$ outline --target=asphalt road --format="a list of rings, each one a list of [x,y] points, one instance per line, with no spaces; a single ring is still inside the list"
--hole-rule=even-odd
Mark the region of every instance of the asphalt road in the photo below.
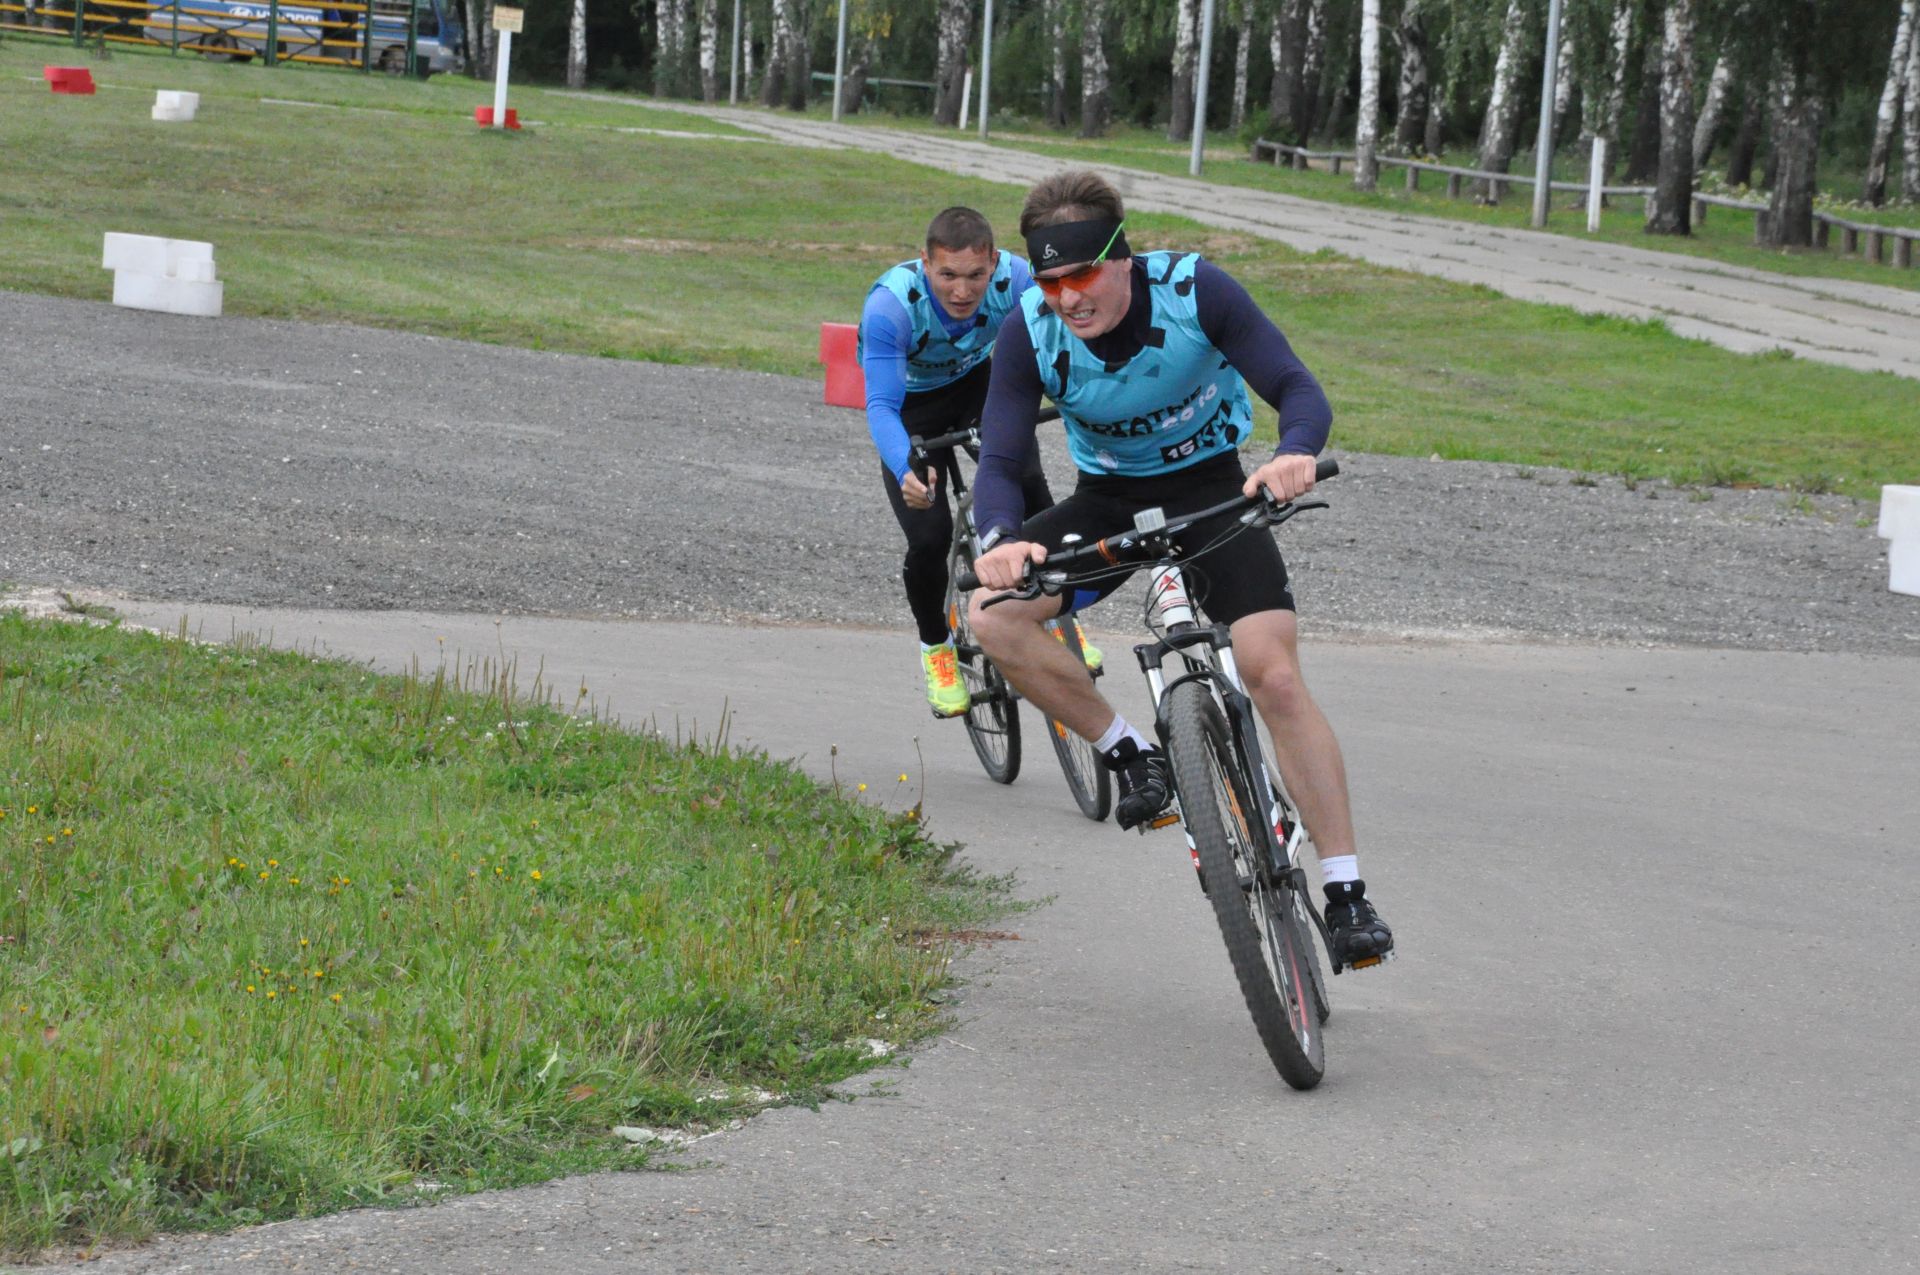
[[[1909,1061],[1920,1036],[1914,740],[1920,693],[1913,660],[1851,656],[1451,643],[1340,642],[1309,650],[1308,674],[1345,738],[1365,867],[1400,938],[1401,959],[1383,970],[1334,979],[1326,1082],[1308,1095],[1286,1089],[1259,1049],[1177,834],[1129,835],[1081,819],[1044,752],[1009,789],[985,780],[956,726],[926,719],[892,634],[851,631],[194,607],[185,613],[210,635],[241,627],[398,667],[416,655],[519,653],[563,685],[580,678],[625,717],[713,723],[730,707],[735,738],[883,788],[924,754],[931,829],[1048,905],[1008,923],[1020,936],[969,957],[954,1029],[854,1103],[776,1110],[693,1148],[689,1171],[589,1177],[403,1211],[370,1211],[160,1244],[88,1264],[117,1272],[944,1272],[1219,1271],[1468,1272],[1891,1272],[1916,1268],[1920,1112]],[[172,628],[181,607],[131,606],[134,617]]]

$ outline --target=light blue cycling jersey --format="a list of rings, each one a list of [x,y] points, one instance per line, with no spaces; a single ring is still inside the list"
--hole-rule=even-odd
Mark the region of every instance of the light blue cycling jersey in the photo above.
[[[1148,283],[1151,314],[1145,348],[1115,367],[1093,353],[1047,305],[1038,287],[1020,299],[1045,394],[1059,406],[1072,460],[1083,473],[1146,476],[1166,473],[1236,449],[1252,430],[1251,404],[1244,380],[1202,330],[1193,285],[1198,254],[1156,252],[1139,254]]]

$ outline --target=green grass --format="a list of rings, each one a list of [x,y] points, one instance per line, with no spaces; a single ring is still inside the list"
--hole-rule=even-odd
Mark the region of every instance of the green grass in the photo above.
[[[505,136],[470,123],[485,86],[443,78],[424,84],[332,71],[226,66],[127,54],[95,67],[104,87],[96,98],[55,98],[36,80],[46,47],[0,44],[0,151],[16,158],[0,172],[9,232],[0,238],[0,274],[13,288],[105,299],[111,280],[98,266],[101,232],[116,229],[214,241],[230,313],[376,325],[582,353],[814,375],[819,322],[852,320],[873,277],[916,245],[931,209],[962,201],[1011,228],[1023,192],[870,155],[612,131],[624,120],[687,129],[690,116],[516,87],[529,119],[557,122]],[[1131,222],[1135,247],[1202,248],[1243,277],[1332,393],[1337,447],[1541,464],[1686,482],[1742,482],[1870,494],[1879,483],[1920,478],[1920,383],[1783,358],[1740,356],[1642,324],[1511,301],[1491,292],[1204,228],[1178,217],[1142,215]],[[186,126],[147,120],[152,87],[198,88],[203,118]],[[277,107],[262,97],[319,99],[330,93],[381,111]],[[1331,182],[1247,164],[1249,180]]]
[[[643,1163],[614,1126],[711,1124],[761,1104],[756,1087],[806,1102],[870,1063],[866,1039],[909,1040],[933,1028],[952,935],[996,905],[1000,891],[949,866],[951,848],[928,843],[913,815],[890,814],[810,781],[792,766],[702,743],[679,744],[505,697],[509,669],[472,665],[403,679],[247,644],[208,646],[105,627],[0,615],[0,1256],[140,1237],[157,1229],[203,1229]]]

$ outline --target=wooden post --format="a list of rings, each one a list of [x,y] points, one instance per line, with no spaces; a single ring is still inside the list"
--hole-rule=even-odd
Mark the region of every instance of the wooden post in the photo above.
[[[1693,224],[1697,226],[1706,223],[1708,205],[1702,200],[1697,197],[1693,201]]]
[[[1340,173],[1342,158],[1341,154],[1335,153],[1330,156],[1332,174],[1338,176]]]
[[[1852,225],[1843,223],[1842,230],[1843,234],[1842,249],[1843,253],[1850,255],[1856,252],[1858,247],[1858,230]]]
[[[1825,249],[1829,247],[1831,232],[1831,223],[1821,218],[1815,217],[1815,244],[1820,248]]]
[[[1899,268],[1904,269],[1911,268],[1913,259],[1913,238],[1908,236],[1897,236],[1895,241],[1894,264]]]
[[[1410,192],[1417,191],[1419,187],[1419,169],[1409,166],[1404,170],[1405,178],[1405,189]]]
[[[1770,209],[1762,208],[1755,211],[1755,243],[1763,245],[1766,243],[1766,234],[1770,219]]]
[[[1882,246],[1884,237],[1883,232],[1877,229],[1867,230],[1866,249],[1866,255],[1875,264],[1882,264]]]
[[[1310,166],[1307,158],[1304,152],[1299,150],[1295,150],[1292,157],[1293,161],[1293,169],[1300,171],[1308,171]]]
[[[1449,198],[1459,198],[1461,191],[1461,176],[1456,173],[1449,173],[1447,180],[1447,194]]]

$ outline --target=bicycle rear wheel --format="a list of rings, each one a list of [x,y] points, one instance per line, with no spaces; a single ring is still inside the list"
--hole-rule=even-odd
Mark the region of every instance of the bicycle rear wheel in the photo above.
[[[1302,929],[1291,886],[1260,870],[1266,842],[1261,826],[1265,810],[1253,800],[1245,769],[1217,703],[1203,683],[1187,681],[1168,691],[1168,749],[1184,821],[1209,888],[1208,893],[1242,993],[1265,1049],[1282,1078],[1297,1090],[1317,1086],[1325,1070],[1323,1038],[1310,987],[1311,939]]]
[[[1094,821],[1107,819],[1112,803],[1112,776],[1092,744],[1057,720],[1048,719],[1049,735],[1070,791],[1083,814]],[[1084,660],[1084,654],[1077,627],[1069,620],[1058,623],[1058,635],[1075,657]]]
[[[1019,773],[1022,757],[1017,699],[1013,688],[982,650],[967,619],[967,597],[949,586],[948,617],[961,675],[972,703],[963,718],[969,739],[988,777],[998,783],[1011,784]],[[950,580],[957,580],[962,571],[971,569],[971,557],[956,553],[950,563]]]

